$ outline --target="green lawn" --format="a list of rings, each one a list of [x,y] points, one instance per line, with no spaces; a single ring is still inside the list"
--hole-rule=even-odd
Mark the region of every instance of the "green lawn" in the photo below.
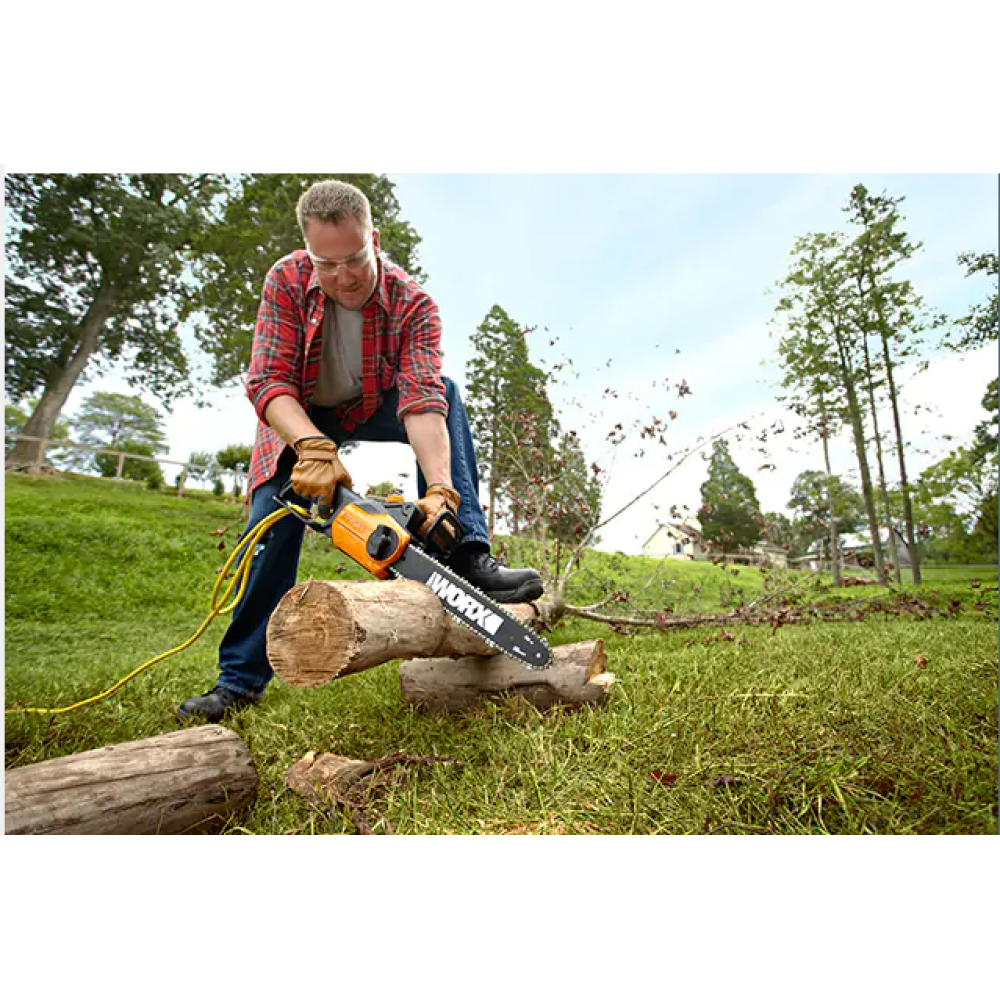
[[[240,711],[229,723],[249,744],[262,777],[257,805],[228,830],[252,833],[350,833],[349,817],[316,809],[283,786],[284,771],[309,750],[373,759],[396,751],[458,758],[463,764],[404,767],[374,796],[368,815],[377,832],[416,833],[997,833],[997,571],[930,569],[918,595],[938,609],[923,619],[882,614],[857,622],[695,629],[618,635],[601,624],[572,619],[549,636],[553,644],[601,637],[617,681],[607,706],[541,713],[519,700],[507,700],[460,717],[429,716],[402,703],[394,663],[309,691],[273,682],[261,707]],[[242,507],[199,494],[177,499],[139,484],[6,475],[6,705],[61,706],[103,690],[142,662],[186,640],[207,615],[214,577],[239,531]],[[216,648],[226,623],[217,620],[194,646],[146,671],[107,700],[62,716],[6,715],[5,764],[10,767],[176,729],[173,706],[214,683]],[[609,585],[644,607],[670,607],[679,614],[713,612],[759,596],[766,579],[757,571],[594,553],[569,596],[582,603],[597,600]],[[300,577],[363,576],[320,537],[309,532]],[[767,585],[798,588],[801,601],[850,601],[886,591],[876,587],[815,590],[815,579],[790,575]],[[225,553],[215,531],[229,526]]]

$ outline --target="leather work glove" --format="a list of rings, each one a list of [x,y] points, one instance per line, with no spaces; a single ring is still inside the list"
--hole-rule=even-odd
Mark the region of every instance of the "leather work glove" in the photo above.
[[[353,481],[340,459],[335,442],[324,436],[299,438],[293,445],[298,457],[291,474],[292,489],[301,497],[318,498],[321,508],[331,509],[336,485],[341,484],[352,490]]]
[[[427,487],[426,496],[416,501],[416,505],[426,517],[416,532],[422,537],[426,537],[426,531],[437,517],[446,509],[457,517],[460,501],[460,496],[457,491],[440,483],[434,483]],[[455,532],[451,525],[445,524],[444,529],[454,538]]]

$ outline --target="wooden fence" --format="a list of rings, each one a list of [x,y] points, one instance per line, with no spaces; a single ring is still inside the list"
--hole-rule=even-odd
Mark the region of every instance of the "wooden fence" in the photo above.
[[[194,468],[201,471],[203,467],[195,466],[188,462],[156,456],[136,454],[113,449],[84,445],[61,439],[55,440],[20,434],[13,434],[8,436],[19,440],[39,442],[27,471],[37,475],[41,470],[46,453],[50,447],[62,448],[67,447],[99,454],[118,456],[117,470],[113,478],[121,480],[125,459],[129,458],[160,464],[181,466],[176,492],[178,496],[182,495],[189,472]],[[237,465],[234,474],[238,485],[245,471],[241,465]]]

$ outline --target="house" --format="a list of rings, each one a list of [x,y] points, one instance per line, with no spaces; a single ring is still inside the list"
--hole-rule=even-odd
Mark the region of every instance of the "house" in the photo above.
[[[661,524],[642,547],[642,554],[653,557],[705,561],[715,557],[729,563],[740,563],[759,566],[768,565],[783,569],[788,567],[788,552],[783,548],[763,541],[749,549],[733,553],[721,554],[713,553],[703,540],[698,528],[690,522]]]
[[[701,535],[697,528],[688,523],[670,523],[659,525],[642,547],[642,554],[653,557],[694,560],[700,561],[708,559],[708,554],[702,543]]]
[[[873,565],[870,538],[867,534],[844,534],[837,539],[841,565],[844,568],[869,568]],[[830,561],[828,556],[824,554],[826,539],[812,543],[805,555],[792,560],[792,564],[815,572],[829,567]],[[909,567],[910,563],[909,554],[903,534],[894,525],[893,530],[896,535],[897,554],[901,566]],[[889,560],[888,532],[882,538],[882,549],[886,559]]]

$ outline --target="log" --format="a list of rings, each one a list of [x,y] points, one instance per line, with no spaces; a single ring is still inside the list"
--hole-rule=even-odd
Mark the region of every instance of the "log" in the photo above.
[[[218,725],[204,725],[11,769],[5,772],[5,834],[176,834],[214,831],[229,817],[250,805],[256,796],[258,779],[254,762],[244,741],[234,732]]]
[[[280,601],[269,621],[266,635],[268,659],[275,672],[290,686],[316,688],[333,680],[399,658],[422,656],[491,656],[495,651],[472,631],[457,623],[447,614],[439,598],[424,584],[406,580],[378,581],[309,581],[293,587]],[[533,605],[506,605],[504,609],[523,622],[529,623],[538,617]]]
[[[446,712],[461,712],[486,701],[512,694],[520,695],[542,710],[558,705],[601,704],[607,699],[615,675],[605,672],[606,658],[602,639],[554,647],[549,668],[543,671],[531,671],[518,661],[503,655],[471,656],[456,660],[440,658],[406,660],[401,664],[399,674],[401,692],[404,701],[433,711]]]

